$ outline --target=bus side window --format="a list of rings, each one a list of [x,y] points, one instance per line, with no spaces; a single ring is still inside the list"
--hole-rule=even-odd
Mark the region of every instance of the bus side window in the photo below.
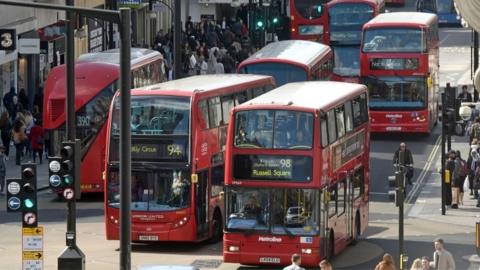
[[[220,97],[215,97],[208,99],[209,115],[209,128],[213,128],[219,126],[222,120],[222,110],[220,101]]]
[[[263,94],[264,92],[262,88],[260,87],[256,88],[254,88],[253,91],[253,98],[255,98]]]
[[[352,107],[351,101],[347,101],[344,106],[345,110],[345,123],[346,131],[347,133],[353,130]]]
[[[321,130],[321,141],[322,147],[324,147],[328,146],[329,142],[328,141],[328,135],[327,124],[326,120],[321,120],[321,126],[320,124]]]
[[[366,94],[361,94],[360,97],[360,111],[361,115],[362,123],[364,123],[369,121],[368,116],[368,109],[367,98]]]
[[[223,97],[222,98],[222,104],[223,120],[225,125],[229,123],[229,118],[231,109],[234,107],[234,101],[232,96],[225,96]]]
[[[336,141],[337,137],[336,138],[337,133],[336,128],[336,124],[334,111],[333,109],[327,112],[328,124],[328,136],[329,142],[330,144]]]
[[[249,100],[248,99],[247,91],[242,91],[244,92],[240,92],[236,94],[235,95],[235,105],[237,106]]]
[[[343,105],[339,107],[338,107],[335,109],[337,130],[337,135],[339,139],[345,135],[345,123],[344,110]]]
[[[202,100],[198,102],[198,107],[199,113],[198,111],[199,121],[200,119],[199,123],[202,129],[208,129],[209,127],[209,126],[208,108],[206,100]]]
[[[329,187],[328,192],[329,193],[328,200],[328,216],[331,217],[336,215],[337,213],[337,184],[336,184]]]
[[[359,197],[364,194],[365,189],[364,182],[364,169],[365,168],[361,167],[354,172],[353,179],[353,194],[355,199]]]
[[[211,173],[212,175],[211,180],[212,178],[211,197],[219,195],[223,189],[224,181],[224,165],[220,165],[218,166],[213,167]]]
[[[346,201],[345,203],[346,198],[345,193],[346,195],[346,179],[343,179],[343,180],[337,183],[337,214],[340,215],[344,214],[345,213],[345,209]]]

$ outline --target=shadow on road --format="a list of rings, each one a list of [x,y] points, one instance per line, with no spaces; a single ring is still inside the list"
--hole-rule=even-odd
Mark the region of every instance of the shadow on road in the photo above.
[[[132,244],[132,252],[139,253],[164,254],[189,255],[193,255],[198,256],[202,255],[207,256],[222,256],[223,248],[221,242],[213,244],[210,244],[206,242],[198,243],[183,243],[175,242],[153,243],[145,243],[137,242]]]

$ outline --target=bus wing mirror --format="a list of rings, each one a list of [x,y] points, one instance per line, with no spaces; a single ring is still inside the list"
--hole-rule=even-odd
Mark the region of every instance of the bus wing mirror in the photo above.
[[[191,183],[194,184],[198,183],[198,174],[192,174],[191,177]]]

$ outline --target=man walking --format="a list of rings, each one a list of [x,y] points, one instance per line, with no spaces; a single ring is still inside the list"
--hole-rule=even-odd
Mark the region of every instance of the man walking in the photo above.
[[[435,248],[435,252],[433,254],[434,261],[430,263],[430,267],[431,265],[434,269],[441,270],[455,270],[455,263],[452,254],[444,248],[444,243],[443,239],[436,239],[434,243]]]
[[[298,254],[293,254],[291,258],[292,263],[291,265],[284,268],[282,269],[285,270],[305,270],[304,268],[300,267],[301,263],[301,256]]]
[[[412,185],[411,179],[413,176],[413,157],[411,152],[406,146],[405,142],[401,142],[399,147],[396,151],[393,158],[393,163],[398,165],[405,166],[406,174],[405,176],[409,185]],[[404,157],[403,163],[400,159],[400,152],[403,151],[404,153],[403,157]]]

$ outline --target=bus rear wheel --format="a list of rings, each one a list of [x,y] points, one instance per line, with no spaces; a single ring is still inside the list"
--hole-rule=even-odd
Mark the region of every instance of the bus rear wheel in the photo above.
[[[218,210],[216,210],[213,217],[212,222],[212,236],[209,241],[211,243],[216,243],[222,240],[223,234],[222,218],[221,215]]]

